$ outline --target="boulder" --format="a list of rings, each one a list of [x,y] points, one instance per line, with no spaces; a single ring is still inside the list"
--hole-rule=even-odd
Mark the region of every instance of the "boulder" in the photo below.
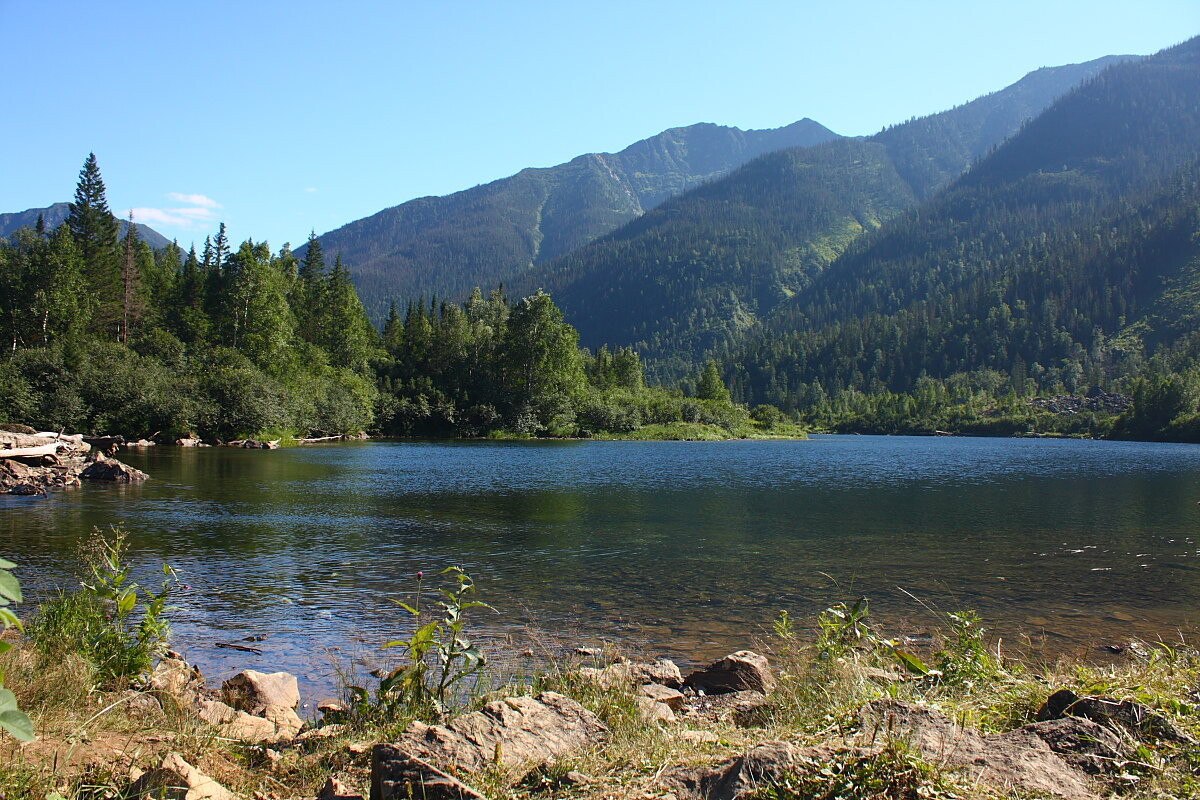
[[[775,686],[775,680],[766,657],[750,651],[738,651],[714,662],[704,669],[693,672],[685,679],[684,684],[700,693],[717,694],[748,690],[768,694]]]
[[[639,691],[641,695],[654,701],[665,705],[673,711],[682,711],[685,701],[685,696],[679,691],[657,683],[649,683],[640,687]]]
[[[114,455],[120,449],[121,445],[125,444],[125,440],[123,436],[108,436],[88,437],[86,436],[82,439],[94,450],[105,455],[110,456]]]
[[[273,706],[265,709],[262,715],[255,715],[232,707],[218,700],[202,699],[197,702],[197,716],[217,728],[222,737],[255,744],[270,744],[293,741],[304,724],[293,710],[285,707]]]
[[[667,658],[651,663],[619,662],[600,668],[582,667],[577,671],[580,676],[593,681],[599,686],[607,689],[638,686],[649,684],[658,684],[674,689],[680,688],[683,684],[682,676],[677,665]]]
[[[682,796],[707,800],[734,800],[745,797],[766,786],[783,783],[789,773],[815,762],[827,762],[837,751],[832,747],[801,748],[785,741],[769,741],[756,746],[743,755],[713,767],[703,768],[680,768],[666,775],[664,782]]]
[[[1118,726],[1138,738],[1148,738],[1189,744],[1192,739],[1174,726],[1168,719],[1142,704],[1132,701],[1119,701],[1113,698],[1098,696],[1080,696],[1068,689],[1062,689],[1052,694],[1037,712],[1037,720],[1042,721],[1071,717],[1087,719],[1097,723]]]
[[[1110,728],[1084,718],[1066,717],[1029,724],[1023,727],[1043,740],[1052,750],[1075,768],[1094,775],[1120,773],[1133,756],[1129,740],[1120,736]]]
[[[383,745],[456,773],[474,773],[491,764],[498,764],[519,778],[566,755],[600,744],[607,739],[608,729],[597,717],[574,700],[553,692],[543,692],[535,697],[525,696],[513,697],[488,703],[479,711],[461,716],[442,726],[413,722],[398,741],[390,745]]]
[[[1084,775],[1055,753],[1037,733],[1023,728],[1001,734],[987,735],[973,729],[960,726],[936,710],[897,700],[876,700],[864,707],[859,715],[864,741],[872,747],[890,739],[902,741],[927,761],[967,773],[972,779],[1005,793],[1020,793],[1071,800],[1095,800],[1096,796]]]
[[[268,708],[275,706],[295,709],[299,707],[300,699],[297,677],[286,672],[264,673],[253,670],[245,670],[222,684],[222,698],[232,707],[253,714],[261,714]]]
[[[175,444],[181,447],[198,447],[203,445],[202,441],[199,438],[187,437],[176,439]]]
[[[148,475],[115,459],[107,458],[100,453],[96,453],[94,461],[85,468],[80,474],[81,479],[129,483],[147,480]]]
[[[188,763],[178,753],[171,753],[164,760],[159,768],[144,773],[136,779],[123,796],[135,800],[237,800],[236,796],[212,779]]]
[[[640,721],[646,724],[673,724],[676,720],[675,714],[669,706],[644,696],[638,696],[634,698],[636,706],[637,716]]]
[[[409,800],[416,797],[425,800],[487,800],[483,794],[425,760],[412,755],[401,748],[386,744],[380,744],[373,749],[372,756],[370,800]]]
[[[177,653],[171,652],[161,659],[154,669],[148,681],[148,688],[162,699],[167,698],[174,700],[177,704],[188,705],[194,703],[198,696],[204,689],[204,677],[197,668],[189,664]]]

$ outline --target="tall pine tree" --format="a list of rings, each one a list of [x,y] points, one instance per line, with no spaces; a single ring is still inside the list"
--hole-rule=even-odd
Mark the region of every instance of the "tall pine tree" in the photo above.
[[[90,153],[80,172],[74,199],[70,206],[67,224],[82,258],[84,272],[89,290],[96,301],[96,314],[93,324],[101,332],[114,333],[122,315],[121,307],[122,285],[118,253],[118,239],[119,223],[112,214],[107,202],[105,185],[94,153]]]

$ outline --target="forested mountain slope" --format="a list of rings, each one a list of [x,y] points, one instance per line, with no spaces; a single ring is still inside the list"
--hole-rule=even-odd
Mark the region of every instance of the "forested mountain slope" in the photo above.
[[[724,177],[669,201],[617,231],[530,274],[514,287],[520,293],[540,285],[550,290],[590,347],[604,342],[636,346],[645,353],[656,376],[671,378],[693,371],[705,354],[720,350],[794,294],[801,292],[858,237],[937,190],[1067,91],[1123,57],[1109,57],[1082,64],[1037,70],[1010,87],[942,113],[895,126],[867,139],[841,139],[811,147],[767,154]]]
[[[795,407],[844,389],[911,391],[922,376],[941,378],[964,372],[999,371],[1018,389],[1063,387],[1074,392],[1138,370],[1151,347],[1181,344],[1197,314],[1200,237],[1200,39],[1194,39],[1147,59],[1116,65],[1060,100],[942,192],[854,243],[834,264],[725,356],[738,395]]]
[[[69,213],[69,203],[63,202],[43,208],[35,208],[17,212],[0,214],[0,237],[6,237],[25,227],[32,228],[36,226],[39,215],[43,217],[44,222],[48,230],[53,230],[65,221]],[[134,222],[141,239],[156,250],[166,247],[170,242],[167,238],[148,226]],[[119,236],[124,237],[127,225],[127,220],[120,220]]]
[[[465,297],[472,288],[507,282],[533,265],[552,259],[611,231],[675,195],[721,175],[765,152],[833,140],[838,136],[813,120],[805,119],[779,129],[746,131],[707,123],[672,129],[634,144],[616,154],[587,154],[555,167],[525,169],[515,175],[451,195],[416,199],[348,224],[318,237],[326,253],[338,254],[354,268],[355,280],[366,304],[379,317],[392,300],[413,300],[420,296]]]

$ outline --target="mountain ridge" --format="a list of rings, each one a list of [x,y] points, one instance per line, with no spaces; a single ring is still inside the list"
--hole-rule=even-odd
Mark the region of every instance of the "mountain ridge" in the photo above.
[[[767,130],[748,130],[706,123],[668,129],[614,153],[588,153],[551,167],[529,167],[504,178],[447,195],[416,198],[344,225],[318,237],[325,253],[341,255],[354,271],[356,283],[376,317],[392,299],[465,296],[473,287],[506,283],[531,266],[555,258],[641,215],[673,195],[721,175],[759,154],[791,145],[812,144],[837,138],[836,134],[807,117],[784,127]]]
[[[60,202],[44,208],[33,208],[18,212],[0,213],[0,237],[6,237],[25,227],[34,227],[39,215],[43,216],[47,229],[54,230],[68,218],[70,203]],[[147,242],[153,249],[160,250],[172,241],[145,224],[134,222],[136,228],[143,241]],[[120,219],[119,236],[124,237],[128,224],[128,220]]]
[[[551,292],[587,345],[636,346],[650,361],[653,376],[671,380],[693,371],[706,355],[719,350],[826,269],[855,238],[941,188],[1073,87],[1131,56],[1108,56],[1088,62],[1035,70],[1009,86],[942,112],[888,127],[869,137],[846,137],[813,146],[770,152],[711,182],[673,198],[613,232],[524,276],[513,288],[520,294],[541,287]]]

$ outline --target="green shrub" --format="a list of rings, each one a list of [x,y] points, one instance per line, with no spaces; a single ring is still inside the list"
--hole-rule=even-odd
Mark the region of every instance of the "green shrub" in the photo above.
[[[167,618],[167,604],[174,582],[174,573],[168,565],[162,567],[165,578],[158,593],[148,590],[133,581],[126,561],[127,535],[123,529],[114,526],[107,537],[99,531],[83,553],[87,572],[78,590],[62,593],[41,606],[29,626],[28,633],[35,645],[48,656],[78,653],[94,666],[99,684],[116,689],[151,670],[156,659],[165,651],[170,630]]]
[[[418,586],[414,603],[394,602],[413,618],[416,627],[409,637],[388,642],[383,649],[399,648],[404,653],[405,663],[380,680],[373,703],[369,691],[359,686],[348,687],[352,713],[360,718],[390,720],[401,718],[433,718],[447,713],[462,697],[465,687],[486,665],[486,658],[469,639],[466,631],[467,615],[472,609],[492,608],[481,601],[469,599],[475,594],[475,583],[461,567],[453,566],[442,571],[441,576],[449,576],[452,585],[438,589],[439,600],[433,618],[427,621],[421,606],[424,574],[418,572]]]

